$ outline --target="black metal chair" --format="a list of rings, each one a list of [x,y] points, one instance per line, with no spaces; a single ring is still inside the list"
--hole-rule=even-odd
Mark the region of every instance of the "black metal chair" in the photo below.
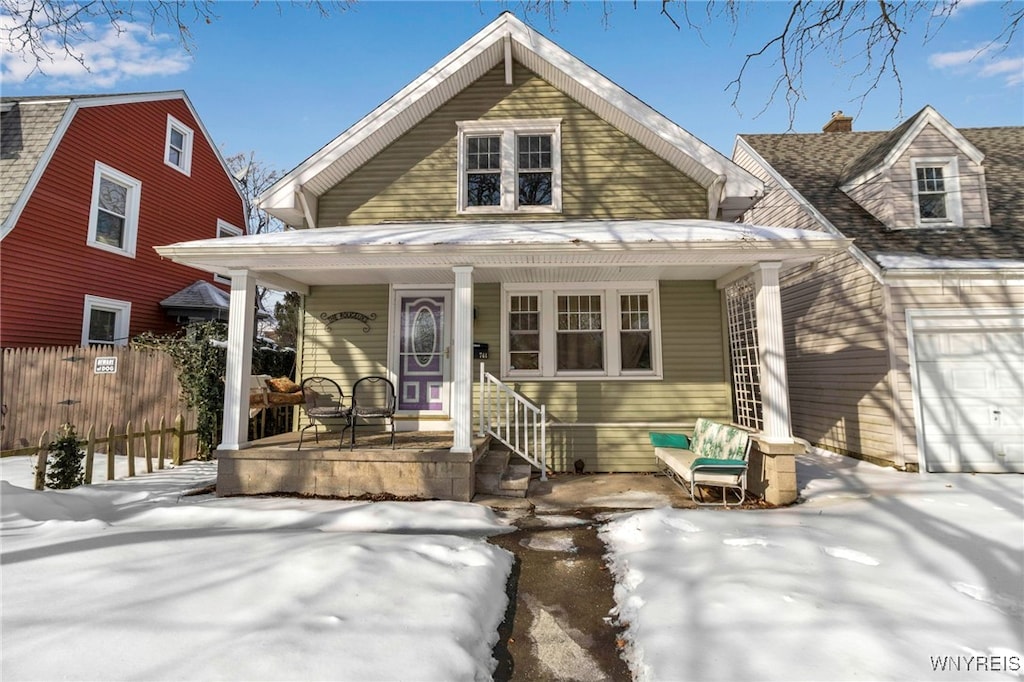
[[[305,410],[309,423],[301,429],[298,450],[301,450],[305,431],[313,427],[317,443],[319,443],[318,430],[321,422],[329,420],[345,420],[339,438],[343,438],[344,432],[350,422],[350,414],[351,408],[344,406],[344,394],[339,385],[330,378],[316,376],[304,379],[301,384],[302,391],[305,403]]]
[[[395,433],[394,414],[396,409],[397,399],[396,391],[393,383],[388,378],[377,376],[368,376],[360,379],[353,385],[352,394],[352,405],[349,417],[349,427],[352,431],[350,449],[354,449],[356,438],[356,425],[359,420],[379,419],[384,420],[385,425],[390,425],[391,439],[391,448],[395,449]]]

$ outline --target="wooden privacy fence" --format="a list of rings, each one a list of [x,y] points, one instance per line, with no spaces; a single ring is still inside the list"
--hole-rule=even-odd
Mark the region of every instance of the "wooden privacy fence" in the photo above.
[[[144,423],[142,431],[136,431],[129,421],[123,433],[117,432],[112,424],[107,427],[105,437],[96,437],[96,427],[91,427],[83,440],[84,460],[84,484],[91,484],[94,477],[94,458],[97,445],[106,445],[106,480],[114,480],[116,456],[112,454],[120,442],[124,444],[128,478],[136,475],[136,456],[144,456],[146,473],[153,473],[155,460],[157,469],[164,469],[166,460],[170,459],[175,466],[182,463],[186,438],[196,432],[186,430],[184,418],[180,413],[169,427],[162,418],[158,428],[152,430],[148,421]],[[45,484],[49,442],[55,437],[44,431],[40,437],[37,445],[4,454],[35,454],[35,468],[34,489],[43,491]],[[138,444],[141,437],[141,452]]]
[[[87,434],[91,428],[102,434],[112,424],[116,433],[126,434],[126,424],[157,424],[182,412],[180,389],[172,359],[164,352],[120,346],[94,346],[87,347],[5,348],[0,361],[0,401],[2,405],[2,420],[0,424],[0,450],[3,454],[37,445],[41,432],[56,434],[63,423],[72,423],[79,434]],[[195,436],[189,435],[182,451],[183,459],[193,459],[196,454]],[[186,432],[194,434],[195,415],[189,410],[184,416]],[[115,439],[108,450],[122,454],[127,441]]]

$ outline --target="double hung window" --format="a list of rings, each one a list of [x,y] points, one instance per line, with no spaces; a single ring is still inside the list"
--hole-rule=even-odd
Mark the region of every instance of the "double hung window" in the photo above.
[[[508,376],[595,378],[660,378],[660,362],[657,287],[655,283],[646,283],[638,287],[625,288],[615,285],[570,288],[563,285],[507,285],[505,289],[502,324],[505,352],[503,356],[503,372]]]
[[[165,147],[165,163],[186,175],[190,175],[194,134],[192,130],[172,116],[168,115],[168,120]]]
[[[97,161],[95,165],[90,221],[87,240],[87,244],[94,247],[134,257],[139,217],[141,182]]]
[[[459,122],[458,153],[459,157],[458,212],[463,213],[559,212],[561,204],[560,120],[491,120]]]
[[[917,226],[945,226],[962,224],[962,209],[960,196],[957,158],[915,159],[911,162],[914,204]]]

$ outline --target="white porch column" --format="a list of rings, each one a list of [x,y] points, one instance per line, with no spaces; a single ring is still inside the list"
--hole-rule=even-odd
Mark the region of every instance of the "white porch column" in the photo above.
[[[757,264],[752,270],[753,274],[756,319],[760,360],[760,379],[763,425],[763,439],[769,442],[792,442],[791,425],[779,280],[780,262],[766,262]]]
[[[453,297],[453,339],[451,355],[451,416],[454,430],[452,453],[467,453],[472,451],[472,433],[473,429],[472,408],[473,375],[472,368],[472,357],[473,293],[472,266],[454,266],[453,270],[455,277],[455,285]]]
[[[249,271],[230,271],[231,276],[225,385],[224,412],[222,441],[217,449],[238,450],[244,447],[248,439],[249,403],[249,377],[251,373],[252,345],[255,318],[256,292],[255,279]]]

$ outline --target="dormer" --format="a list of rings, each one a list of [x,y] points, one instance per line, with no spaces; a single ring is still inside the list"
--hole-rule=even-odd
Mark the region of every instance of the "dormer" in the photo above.
[[[991,226],[982,153],[932,107],[926,107],[885,136],[875,146],[846,166],[839,184],[841,190],[890,229],[974,228]]]

